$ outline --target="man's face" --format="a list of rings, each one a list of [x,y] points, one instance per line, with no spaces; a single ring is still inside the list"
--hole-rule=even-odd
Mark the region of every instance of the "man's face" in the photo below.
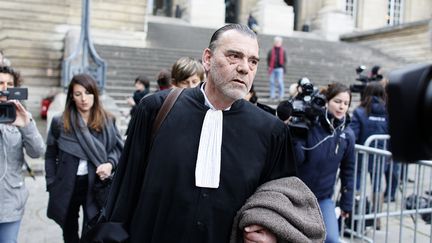
[[[221,95],[223,95],[225,99],[231,99],[234,101],[243,98],[249,92],[256,74],[259,58],[259,49],[257,40],[235,30],[230,30],[223,33],[217,42],[215,50],[213,51],[206,49],[203,56],[204,65],[208,73],[208,82],[212,82]]]
[[[0,73],[0,90],[3,91],[7,90],[7,88],[13,88],[14,86],[13,76],[11,74],[7,73]],[[6,101],[7,99],[7,97],[5,96],[0,96],[0,101]]]

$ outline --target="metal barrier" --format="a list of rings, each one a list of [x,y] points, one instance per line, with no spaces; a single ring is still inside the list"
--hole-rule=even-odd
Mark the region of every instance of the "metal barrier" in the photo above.
[[[355,145],[356,154],[353,207],[351,217],[341,221],[341,242],[432,242],[432,227],[430,223],[432,216],[432,161],[418,161],[414,163],[400,163],[392,161],[390,152],[386,150],[390,135],[373,135],[366,140],[365,145]]]

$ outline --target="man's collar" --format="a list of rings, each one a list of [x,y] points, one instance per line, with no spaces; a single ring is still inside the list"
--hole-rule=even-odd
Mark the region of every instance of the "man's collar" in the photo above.
[[[201,85],[200,89],[204,96],[204,104],[208,107],[213,110],[217,110],[211,103],[208,98],[205,92],[204,88],[206,84],[206,82],[205,82]],[[226,111],[227,111],[231,109],[231,106],[225,109],[223,110]]]

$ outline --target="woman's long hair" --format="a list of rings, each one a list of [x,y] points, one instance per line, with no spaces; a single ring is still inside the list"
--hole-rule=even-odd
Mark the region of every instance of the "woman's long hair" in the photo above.
[[[64,128],[66,132],[71,131],[72,121],[77,127],[79,123],[77,117],[73,122],[72,119],[73,119],[71,113],[73,109],[77,114],[78,112],[76,105],[73,99],[73,89],[74,85],[78,84],[84,87],[88,92],[94,96],[94,102],[92,107],[91,107],[89,119],[87,125],[90,128],[98,132],[102,130],[105,125],[106,121],[111,115],[103,109],[99,99],[99,93],[96,82],[90,75],[86,74],[78,74],[73,77],[68,87],[65,109],[63,114]]]
[[[373,82],[368,84],[365,88],[360,104],[361,107],[364,107],[365,110],[367,115],[369,115],[371,111],[373,102],[373,97],[376,97],[380,99],[380,102],[385,105],[386,103],[387,97],[384,86],[381,83],[377,82]]]

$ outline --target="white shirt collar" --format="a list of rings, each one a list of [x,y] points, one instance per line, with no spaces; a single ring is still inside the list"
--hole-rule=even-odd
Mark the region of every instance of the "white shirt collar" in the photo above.
[[[211,109],[213,110],[217,110],[211,103],[208,98],[205,92],[204,87],[206,84],[206,82],[205,82],[201,85],[200,89],[204,96],[205,101],[205,105]],[[224,111],[227,111],[231,109],[231,106],[227,107],[229,108],[224,109]]]

